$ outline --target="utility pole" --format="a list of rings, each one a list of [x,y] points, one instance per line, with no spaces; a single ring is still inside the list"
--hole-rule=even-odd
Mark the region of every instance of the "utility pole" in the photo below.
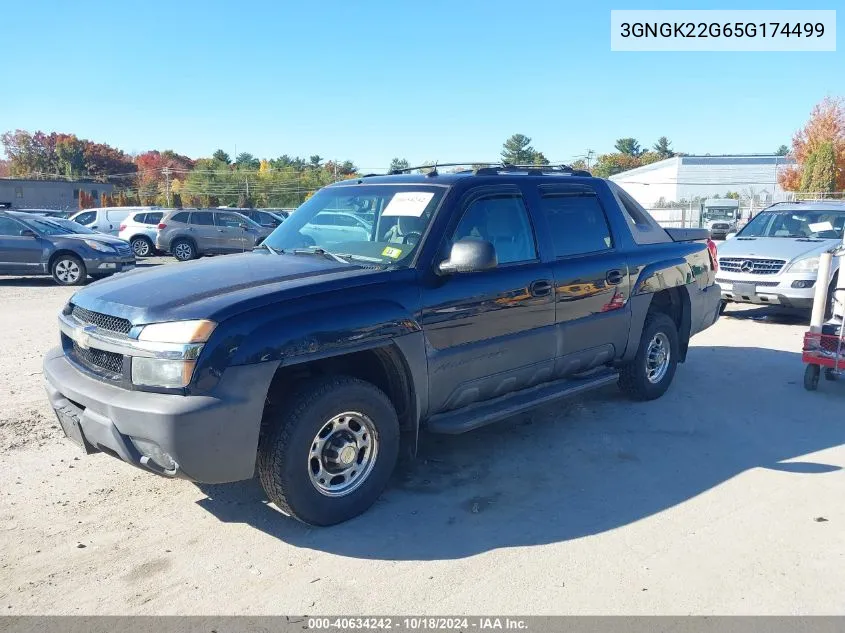
[[[590,169],[591,165],[592,158],[594,154],[594,152],[592,149],[588,149],[587,152],[587,158],[586,162],[588,171]]]
[[[246,194],[247,204],[249,204],[249,183],[248,176],[245,176],[246,190]]]
[[[337,160],[335,159],[333,160],[334,172],[334,180],[336,183],[337,179]]]
[[[171,171],[170,171],[169,167],[165,167],[162,171],[165,177],[166,185],[166,205],[169,209],[171,206],[171,202],[170,179],[170,175]]]

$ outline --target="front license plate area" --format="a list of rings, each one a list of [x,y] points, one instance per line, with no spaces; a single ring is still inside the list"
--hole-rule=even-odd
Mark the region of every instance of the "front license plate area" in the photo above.
[[[71,404],[68,404],[63,407],[55,409],[55,412],[66,437],[76,444],[86,452],[89,452],[81,430],[80,421],[81,410],[79,410]]]
[[[752,283],[734,283],[732,289],[734,295],[746,296],[750,297],[756,295],[756,285]]]

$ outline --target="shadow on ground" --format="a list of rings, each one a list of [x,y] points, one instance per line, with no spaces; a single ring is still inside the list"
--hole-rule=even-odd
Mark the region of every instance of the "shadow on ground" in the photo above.
[[[790,325],[809,325],[810,319],[810,311],[805,309],[787,308],[779,306],[771,306],[749,307],[749,304],[743,304],[739,307],[729,304],[723,315],[724,318]]]
[[[632,404],[611,388],[461,436],[423,435],[418,461],[398,473],[393,484],[374,507],[359,518],[333,528],[309,528],[283,516],[268,505],[257,480],[224,486],[201,486],[207,497],[198,503],[222,521],[247,524],[294,545],[362,559],[421,560],[460,558],[499,548],[559,542],[605,532],[664,511],[753,468],[772,469],[782,477],[823,476],[841,468],[806,456],[845,443],[845,426],[835,414],[845,401],[845,385],[824,382],[817,393],[806,392],[802,385],[803,369],[799,354],[758,348],[694,347],[667,394],[659,401]]]

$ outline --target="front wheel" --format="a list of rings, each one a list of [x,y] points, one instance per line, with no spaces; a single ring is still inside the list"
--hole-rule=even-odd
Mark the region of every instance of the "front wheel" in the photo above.
[[[676,325],[668,315],[654,312],[647,315],[641,336],[637,353],[634,359],[620,367],[619,387],[631,398],[643,401],[655,399],[663,395],[670,385],[676,371],[679,354],[679,338]]]
[[[81,259],[74,255],[59,255],[53,263],[51,273],[53,278],[58,284],[66,286],[79,285],[84,284],[87,279],[87,273],[86,268]]]
[[[154,254],[154,247],[150,239],[146,237],[134,237],[130,243],[135,256],[143,258],[148,257]]]
[[[172,243],[171,249],[175,258],[180,261],[188,261],[196,258],[197,253],[194,244],[190,240],[184,239],[178,239]]]
[[[284,512],[305,523],[320,526],[333,525],[350,519],[366,511],[383,492],[394,469],[399,451],[399,423],[394,407],[385,394],[372,384],[352,377],[334,376],[306,383],[285,407],[270,421],[270,428],[259,445],[258,468],[261,483],[270,500]]]
[[[804,380],[804,388],[809,391],[814,391],[818,388],[820,373],[820,366],[816,364],[808,364],[805,369]]]

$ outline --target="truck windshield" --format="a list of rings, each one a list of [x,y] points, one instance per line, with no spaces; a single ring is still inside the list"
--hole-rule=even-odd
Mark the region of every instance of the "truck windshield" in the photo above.
[[[845,222],[845,211],[833,210],[790,210],[788,211],[765,211],[756,216],[738,233],[738,237],[773,237],[798,238],[842,239]]]
[[[332,186],[319,191],[291,214],[264,242],[271,251],[329,253],[345,260],[378,264],[406,264],[417,247],[446,191],[443,186],[405,184],[387,185],[356,184],[347,186]]]
[[[705,218],[712,220],[732,220],[735,218],[736,212],[734,209],[714,209],[705,209]]]

